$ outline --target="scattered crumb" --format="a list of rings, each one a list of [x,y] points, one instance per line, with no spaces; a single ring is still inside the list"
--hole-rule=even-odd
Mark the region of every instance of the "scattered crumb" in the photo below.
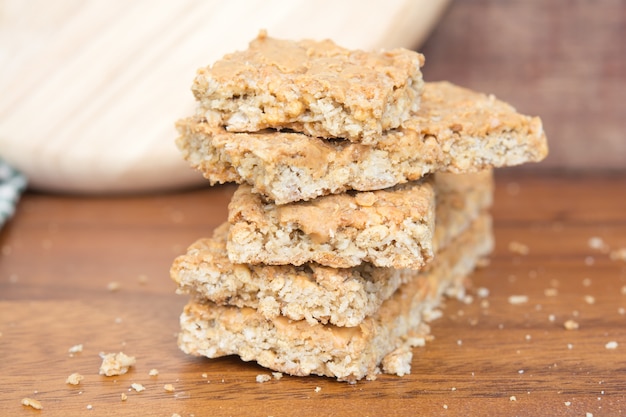
[[[413,354],[410,344],[404,344],[399,347],[385,356],[382,361],[381,365],[384,373],[401,376],[407,375],[411,373],[411,365]]]
[[[517,400],[516,396],[512,395],[514,396],[510,396],[509,399],[511,401],[517,401]]]
[[[626,247],[618,249],[617,249],[610,252],[610,259],[613,260],[619,260],[626,261]]]
[[[488,288],[484,287],[479,287],[476,292],[477,296],[480,298],[485,298],[489,296],[490,292],[490,291]]]
[[[481,308],[486,309],[490,307],[490,304],[489,300],[485,299],[483,299],[480,304],[481,306]]]
[[[283,377],[283,374],[280,372],[272,372],[272,374],[274,378],[274,379],[279,380]]]
[[[117,353],[101,354],[103,361],[100,367],[99,371],[100,375],[110,376],[119,375],[125,374],[131,366],[135,365],[136,361],[135,357],[128,356],[122,352]]]
[[[145,390],[145,388],[142,384],[138,383],[132,383],[131,386],[131,388],[135,390],[137,392],[141,392]]]
[[[589,412],[586,412],[586,417],[593,417],[593,413]]]
[[[588,246],[592,249],[594,249],[602,251],[608,251],[608,245],[604,242],[602,238],[598,237],[591,237],[588,241]]]
[[[523,304],[528,302],[528,296],[526,295],[512,295],[508,297],[508,302],[511,304],[516,305]]]
[[[181,417],[181,415],[177,413],[173,413],[171,417]]]
[[[428,322],[436,320],[442,317],[443,316],[443,312],[441,310],[437,309],[432,309],[434,310],[428,310],[423,313],[423,317],[424,321]]]
[[[525,372],[523,371],[525,370],[522,369],[518,370],[519,375],[520,374],[523,374]]]
[[[616,341],[611,341],[607,343],[606,342],[605,348],[608,349],[612,350],[617,348],[618,346],[618,342]]]
[[[584,278],[582,282],[583,286],[587,287],[591,286],[592,282],[593,281],[589,278]]]
[[[93,408],[94,407],[90,404],[89,403],[86,407],[87,410],[92,410]]]
[[[462,298],[462,302],[467,305],[468,305],[472,304],[474,299],[472,295],[467,294]]]
[[[580,327],[579,326],[578,322],[575,321],[570,319],[571,320],[567,320],[564,324],[564,328],[567,330],[576,330]]]
[[[173,384],[165,384],[163,388],[164,388],[165,391],[170,392],[174,392],[175,390],[175,386],[174,388]]]
[[[150,370],[148,374],[150,376],[158,376],[159,372],[157,369],[154,368]]]
[[[128,398],[126,393],[121,393],[121,401],[126,401],[127,399]]]
[[[584,299],[586,303],[591,305],[595,304],[595,297],[591,295],[586,295],[585,294]]]
[[[565,406],[570,406],[571,404],[571,402],[570,401],[566,401],[564,402]]]
[[[412,335],[410,335],[406,340],[407,345],[411,347],[424,347],[426,344],[426,337],[422,336]]]
[[[270,381],[272,377],[268,374],[258,374],[256,377],[256,382],[258,383],[262,383]]]
[[[107,289],[112,292],[118,291],[121,287],[121,286],[119,282],[113,281],[114,282],[109,282],[107,285]]]
[[[626,315],[626,309],[622,307],[619,307],[618,310],[618,314],[622,315]]]
[[[208,375],[207,373],[203,373],[202,372],[201,377],[206,379],[207,377],[208,379]]]
[[[548,288],[544,290],[544,295],[547,297],[553,297],[558,295],[558,289],[556,288]]]
[[[321,391],[321,387],[317,386],[316,386],[314,391],[317,393],[319,393]]]
[[[83,346],[82,344],[78,344],[73,346],[68,349],[68,353],[72,354],[82,352],[83,350]]]
[[[525,336],[525,340],[530,341],[532,338],[533,337],[529,334],[528,334],[526,335]]]
[[[67,377],[66,382],[68,384],[73,385],[77,385],[84,379],[83,375],[82,375],[78,373],[73,373]]]
[[[443,408],[446,409],[448,409],[448,405],[447,404],[443,404]]]
[[[573,344],[569,343],[568,342],[567,347],[570,351],[571,350],[573,349]]]
[[[24,398],[20,401],[22,405],[30,407],[37,410],[42,410],[43,406],[40,401],[30,398]]]
[[[515,241],[510,241],[508,247],[509,251],[520,255],[528,255],[529,253],[529,247],[526,245],[522,243]]]

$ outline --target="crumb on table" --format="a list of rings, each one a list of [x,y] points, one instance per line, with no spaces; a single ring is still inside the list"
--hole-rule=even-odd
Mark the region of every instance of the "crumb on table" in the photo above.
[[[122,375],[126,373],[131,366],[135,365],[136,361],[135,357],[126,355],[122,352],[117,353],[101,354],[103,360],[99,371],[100,375],[111,376],[118,375]]]

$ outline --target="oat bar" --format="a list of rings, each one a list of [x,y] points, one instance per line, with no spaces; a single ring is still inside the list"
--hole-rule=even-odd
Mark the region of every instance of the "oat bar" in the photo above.
[[[199,104],[198,113],[213,123],[233,132],[255,132],[266,128],[287,129],[318,137],[339,138],[366,143],[373,141],[384,131],[398,127],[418,108],[423,85],[421,70],[424,60],[423,56],[416,52],[400,48],[387,51],[371,52],[345,49],[328,40],[323,41],[303,40],[297,42],[272,38],[262,32],[245,51],[229,54],[209,67],[199,69],[191,88]]]
[[[234,182],[251,184],[254,191],[279,204],[311,199],[321,195],[340,193],[350,189],[365,191],[388,188],[400,183],[416,180],[429,173],[436,172],[467,173],[487,168],[513,165],[542,160],[548,153],[547,143],[540,118],[519,114],[509,105],[490,96],[474,92],[446,82],[425,83],[420,110],[399,129],[383,134],[375,145],[325,140],[297,133],[277,132],[249,133],[231,133],[200,118],[190,118],[179,121],[177,125],[180,133],[177,143],[185,159],[212,183]]]
[[[244,263],[282,265],[286,264],[301,265],[308,262],[316,262],[322,265],[338,268],[352,267],[370,261],[374,266],[419,269],[432,259],[435,216],[435,194],[430,177],[423,180],[399,185],[390,189],[367,192],[344,193],[320,197],[309,201],[280,205],[265,203],[260,195],[252,193],[250,185],[242,184],[235,192],[229,206],[229,221],[231,225],[227,245],[228,258],[234,263]]]
[[[414,272],[414,277],[401,287],[372,315],[365,318],[357,327],[340,327],[318,323],[313,324],[305,320],[295,321],[283,316],[278,316],[270,320],[253,308],[224,306],[196,299],[187,304],[180,318],[181,328],[178,341],[179,346],[185,353],[212,358],[235,354],[247,361],[254,361],[272,370],[298,376],[313,374],[333,377],[343,381],[354,382],[363,378],[373,379],[380,371],[379,367],[382,362],[393,363],[394,359],[385,361],[385,357],[390,354],[394,355],[413,340],[417,332],[423,337],[427,330],[424,326],[430,315],[441,303],[443,294],[450,288],[462,288],[464,279],[475,267],[479,259],[492,248],[491,233],[473,234],[471,244],[462,248],[453,245],[441,252],[426,271]],[[402,367],[402,373],[407,373],[406,367]],[[387,365],[393,370],[399,367]]]
[[[231,225],[227,245],[228,258],[232,263],[272,264],[277,265],[286,264],[301,265],[309,261],[336,268],[356,266],[363,262],[371,262],[374,266],[419,269],[431,259],[436,250],[433,245],[443,247],[472,221],[480,211],[491,204],[493,185],[491,169],[475,174],[454,174],[438,173],[425,179],[378,191],[345,193],[320,197],[313,200],[280,205],[264,202],[260,195],[252,193],[249,185],[242,185],[235,192],[229,206],[229,221]],[[435,212],[440,227],[434,227]],[[438,233],[437,239],[433,238],[433,233]]]

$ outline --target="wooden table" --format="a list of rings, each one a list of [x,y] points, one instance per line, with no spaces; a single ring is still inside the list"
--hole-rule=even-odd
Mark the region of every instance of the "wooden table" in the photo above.
[[[172,416],[239,416],[347,415],[362,416],[429,415],[516,415],[613,416],[626,413],[626,260],[616,259],[626,244],[626,173],[600,175],[531,173],[507,170],[498,172],[494,213],[497,244],[489,265],[472,275],[474,300],[470,303],[447,301],[443,316],[432,324],[433,341],[415,350],[411,376],[385,376],[351,385],[319,377],[289,377],[257,384],[256,375],[268,372],[254,363],[245,363],[233,357],[211,360],[186,356],[176,347],[177,320],[187,297],[176,295],[168,271],[172,260],[197,238],[206,235],[225,218],[232,186],[215,187],[163,195],[100,198],[25,194],[14,219],[0,232],[0,415]],[[121,352],[137,357],[137,365],[122,377],[99,376],[100,352]],[[44,407],[40,412],[20,404],[23,397],[38,399]],[[66,384],[66,378],[76,371],[85,377],[78,386]],[[528,296],[527,303],[511,304],[509,296]],[[569,319],[579,324],[579,330],[568,330],[563,326]],[[129,391],[131,383],[144,384],[144,392]],[[489,296],[481,299],[474,289],[488,288]],[[83,351],[71,354],[67,350],[82,343]],[[164,390],[164,384],[173,384],[174,392]],[[150,369],[158,369],[158,376],[149,376]]]

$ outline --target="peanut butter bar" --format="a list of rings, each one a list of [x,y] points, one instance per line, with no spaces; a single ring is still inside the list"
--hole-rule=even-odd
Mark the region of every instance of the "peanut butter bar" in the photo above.
[[[269,319],[282,315],[292,320],[305,320],[311,323],[329,323],[339,326],[356,326],[368,315],[373,314],[384,300],[390,297],[400,285],[415,276],[415,270],[375,267],[367,262],[352,268],[335,269],[310,262],[301,266],[287,265],[265,265],[231,264],[226,255],[226,237],[229,225],[225,223],[216,230],[213,237],[200,239],[189,247],[186,254],[177,257],[171,268],[171,277],[178,285],[178,293],[196,293],[198,297],[222,304],[255,308],[260,314]],[[484,192],[467,193],[465,205],[450,208],[460,213],[441,215],[434,234],[445,240],[446,246],[450,246],[454,238],[465,236],[456,240],[460,242],[490,233],[489,217],[483,216],[481,220],[476,220],[484,209],[478,201],[491,202],[490,197],[484,197]],[[441,253],[444,245],[435,243]],[[437,232],[438,229],[449,229],[444,232]],[[443,212],[440,205],[438,212]]]
[[[441,304],[444,293],[449,289],[462,290],[465,277],[474,269],[480,258],[491,250],[492,240],[489,228],[463,235],[468,241],[462,238],[463,243],[453,244],[441,251],[426,270],[412,273],[412,278],[403,285],[372,314],[366,317],[358,326],[344,327],[310,322],[305,320],[295,321],[281,315],[269,320],[257,310],[247,307],[242,308],[219,305],[193,298],[186,306],[180,318],[181,330],[178,341],[179,346],[185,353],[212,358],[235,354],[245,361],[256,361],[261,365],[275,371],[301,376],[313,374],[337,378],[342,381],[355,382],[363,378],[374,379],[379,372],[381,363],[387,362],[387,371],[407,373],[407,366],[389,365],[397,362],[397,352],[407,351],[405,346],[418,344],[415,336],[423,338],[429,333],[425,324]],[[488,214],[481,217],[483,223],[489,224]],[[385,360],[388,355],[394,356]]]
[[[229,219],[230,227],[227,248],[229,260],[234,263],[268,264],[277,265],[288,264],[301,265],[309,261],[336,268],[351,267],[366,262],[382,267],[420,269],[431,259],[435,251],[432,244],[443,247],[472,221],[482,209],[490,206],[493,190],[492,170],[474,174],[451,174],[439,173],[421,180],[378,191],[345,193],[320,197],[309,201],[279,205],[264,202],[260,195],[252,193],[249,185],[242,185],[235,192],[229,206]],[[439,227],[434,227],[435,211],[439,220]],[[441,236],[433,238],[434,229]]]
[[[198,114],[231,132],[255,132],[266,128],[287,129],[318,137],[339,138],[366,143],[373,141],[385,131],[399,127],[419,105],[423,84],[421,69],[425,59],[421,54],[401,48],[388,51],[372,52],[345,49],[328,40],[322,41],[304,40],[297,42],[272,38],[263,32],[250,44],[247,50],[230,54],[209,67],[199,69],[191,89],[199,103]]]
[[[547,143],[540,118],[519,114],[513,107],[493,97],[462,88],[446,82],[426,83],[420,109],[400,128],[383,134],[374,145],[325,140],[298,133],[278,132],[232,133],[201,118],[191,118],[180,121],[177,125],[180,133],[177,143],[185,159],[212,183],[234,182],[251,184],[254,191],[279,204],[311,199],[323,195],[340,193],[351,189],[365,191],[388,188],[401,183],[416,180],[429,173],[438,172],[462,173],[475,172],[491,167],[507,166],[542,160],[548,153]]]
[[[346,268],[369,262],[375,266],[418,269],[422,268],[433,256],[433,236],[435,220],[435,194],[430,177],[423,180],[404,184],[388,189],[369,192],[345,193],[319,197],[309,201],[292,203],[278,206],[272,203],[265,203],[260,195],[252,193],[249,184],[241,185],[235,192],[229,206],[229,221],[231,225],[227,245],[228,258],[234,263],[242,263],[282,265],[286,264],[301,265],[310,261],[336,268]]]

